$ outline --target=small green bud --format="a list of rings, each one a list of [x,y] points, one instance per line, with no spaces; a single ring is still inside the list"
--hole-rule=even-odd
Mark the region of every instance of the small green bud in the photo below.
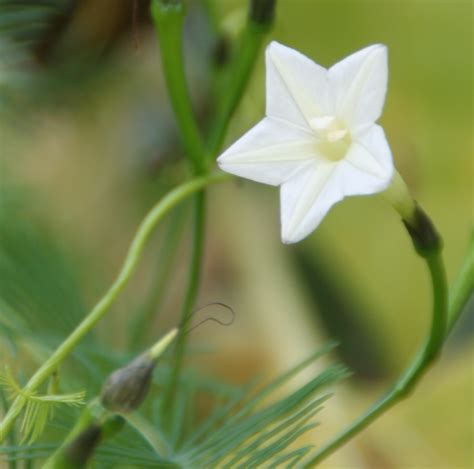
[[[152,374],[155,364],[155,360],[150,357],[147,352],[138,357],[126,366],[117,370],[109,376],[103,387],[101,395],[101,401],[104,407],[110,411],[127,413],[138,408],[145,398],[149,390],[152,378]]]
[[[275,12],[275,8],[276,0],[250,0],[249,19],[254,23],[265,26],[270,25],[273,21]]]
[[[104,384],[101,395],[101,404],[108,410],[115,412],[126,413],[137,409],[141,404],[148,393],[151,384],[152,374],[158,357],[162,354],[177,335],[177,329],[173,329],[152,347],[123,368],[117,370],[111,374]]]

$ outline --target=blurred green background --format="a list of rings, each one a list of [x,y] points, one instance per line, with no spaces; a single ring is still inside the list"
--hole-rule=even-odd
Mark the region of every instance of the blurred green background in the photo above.
[[[21,327],[0,316],[0,327],[12,338],[11,331],[29,326],[33,337],[38,327],[54,344],[104,291],[117,271],[139,221],[156,199],[183,178],[182,156],[160,68],[159,49],[148,16],[147,1],[84,0],[62,2],[62,9],[35,47],[15,48],[0,37],[0,63],[1,241],[18,268],[1,266],[3,309],[21,309]],[[429,286],[423,263],[416,257],[398,216],[378,197],[355,197],[336,206],[313,235],[297,246],[283,246],[279,241],[277,189],[240,181],[211,189],[206,256],[200,304],[223,300],[237,310],[237,324],[226,330],[201,329],[193,339],[196,347],[215,351],[196,360],[199,367],[239,383],[262,371],[273,376],[310,353],[328,337],[341,340],[340,357],[354,369],[354,376],[342,385],[322,416],[323,425],[307,437],[317,445],[357,414],[388,386],[415,353],[428,327],[430,302]],[[472,228],[473,205],[472,64],[473,7],[471,1],[445,0],[278,0],[275,26],[268,39],[275,39],[328,66],[370,43],[385,43],[389,49],[389,91],[382,119],[398,168],[418,201],[431,216],[445,240],[445,257],[449,280],[453,280],[465,253]],[[409,401],[401,404],[326,463],[326,467],[406,468],[414,467],[473,468],[474,414],[473,305],[471,301],[443,356]],[[116,308],[99,326],[96,338],[102,348],[119,354],[127,347],[129,326],[136,312],[148,307],[160,313],[138,345],[142,349],[176,321],[187,268],[188,236],[187,207],[182,207],[182,234],[158,305],[153,298],[155,271],[166,254],[161,247],[166,226],[159,230],[142,267]],[[186,55],[195,108],[204,126],[212,111],[212,77],[216,70],[216,31],[224,36],[227,49],[245,21],[246,1],[190,2]],[[231,127],[226,143],[233,141],[264,115],[264,66],[262,54]],[[35,350],[20,361],[12,351],[22,340],[14,336],[11,344],[4,338],[0,350],[7,361],[24,370],[45,352]],[[9,19],[0,8],[0,26]],[[49,318],[33,327],[38,316]],[[24,271],[29,258],[33,267]],[[21,38],[28,47],[29,36]]]

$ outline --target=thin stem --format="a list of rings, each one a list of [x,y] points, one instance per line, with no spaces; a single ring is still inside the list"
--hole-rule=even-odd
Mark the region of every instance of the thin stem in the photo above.
[[[214,158],[218,152],[223,142],[230,120],[240,101],[249,80],[257,58],[261,49],[265,36],[269,29],[267,25],[263,26],[255,23],[249,20],[240,40],[236,55],[231,64],[223,81],[221,97],[218,101],[214,120],[211,125],[211,132],[209,137],[208,146],[210,157]]]
[[[233,65],[229,71],[229,80],[226,84],[224,93],[214,121],[211,126],[211,139],[208,145],[204,147],[192,109],[190,98],[186,83],[182,50],[182,39],[184,16],[184,8],[181,2],[169,3],[159,0],[154,0],[151,6],[152,14],[160,42],[163,68],[167,86],[177,121],[180,128],[184,147],[190,158],[195,175],[206,173],[222,142],[231,116],[241,97],[250,75],[263,39],[264,33],[268,31],[269,24],[258,24],[249,14],[249,23],[240,43],[239,52]],[[205,194],[203,192],[196,195],[194,203],[194,213],[193,242],[188,284],[181,312],[181,323],[189,318],[197,296],[199,283],[205,231],[204,223],[205,215]],[[174,411],[174,401],[181,371],[187,338],[184,333],[180,333],[176,347],[176,361],[163,400],[164,419],[166,423]]]
[[[453,285],[450,290],[448,320],[448,334],[450,333],[459,318],[465,305],[473,293],[474,289],[474,232],[472,232],[467,254],[460,271]]]
[[[181,131],[183,144],[192,164],[194,175],[207,173],[209,159],[194,116],[185,76],[182,39],[183,35],[184,7],[181,2],[172,4],[166,3],[161,0],[154,0],[151,6],[152,14],[160,42],[162,61],[168,92],[171,98],[175,116]],[[199,284],[204,241],[205,217],[205,195],[203,190],[194,197],[193,215],[194,219],[193,234],[193,241],[188,283],[181,312],[181,323],[190,315],[197,295]],[[181,331],[177,340],[175,362],[163,399],[163,411],[165,422],[174,413],[174,398],[182,367],[183,358],[186,346],[186,335]]]
[[[194,196],[194,219],[191,260],[190,262],[188,284],[186,291],[185,298],[181,308],[180,325],[184,325],[188,320],[191,314],[197,297],[200,278],[201,266],[203,255],[205,228],[205,216],[206,204],[205,193],[202,191]],[[172,368],[171,374],[163,399],[163,412],[165,424],[169,423],[170,418],[174,409],[173,403],[176,392],[183,363],[187,337],[186,328],[181,327],[176,343],[175,358],[175,362]]]
[[[6,398],[4,393],[0,388],[0,399],[2,406],[3,410],[6,412],[8,407]],[[9,436],[8,441],[8,445],[12,447],[15,446],[15,435],[13,431],[12,431]],[[17,465],[15,460],[10,460],[9,459],[8,464],[9,469],[16,469]]]
[[[37,390],[42,383],[56,370],[58,366],[71,352],[78,343],[94,326],[110,308],[125,287],[136,268],[143,253],[147,241],[158,222],[174,207],[192,194],[211,184],[223,181],[229,178],[229,175],[222,173],[214,173],[208,176],[194,179],[179,186],[170,192],[155,205],[147,215],[140,225],[130,247],[122,267],[116,279],[112,285],[91,311],[76,328],[59,346],[30,379],[23,390],[30,392]],[[21,399],[16,398],[0,425],[0,442],[2,442],[11,429],[23,406]]]
[[[164,73],[168,91],[180,132],[182,142],[195,174],[203,174],[206,170],[206,152],[194,114],[186,81],[183,54],[183,43],[182,34],[185,15],[184,6],[180,3],[165,3],[159,0],[154,0],[151,5],[151,11],[160,44],[162,67]]]
[[[404,399],[411,393],[422,376],[437,357],[442,347],[447,329],[447,285],[444,266],[440,250],[424,256],[429,270],[432,285],[433,305],[431,328],[426,342],[412,363],[387,394],[347,428],[333,438],[334,439],[317,451],[305,464],[305,468],[313,467],[324,459],[368,426],[381,415],[397,403]]]

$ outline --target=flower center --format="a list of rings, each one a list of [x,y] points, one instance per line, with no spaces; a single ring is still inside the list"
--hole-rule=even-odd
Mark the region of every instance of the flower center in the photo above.
[[[343,123],[334,116],[322,116],[311,119],[309,123],[311,128],[314,132],[318,139],[317,146],[318,150],[327,158],[332,161],[338,161],[344,157],[351,143],[351,136],[349,131]]]

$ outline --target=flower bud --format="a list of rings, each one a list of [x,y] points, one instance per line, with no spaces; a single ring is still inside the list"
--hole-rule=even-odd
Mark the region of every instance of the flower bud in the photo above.
[[[109,376],[103,387],[101,395],[101,402],[106,409],[116,412],[127,412],[132,411],[139,407],[149,391],[153,371],[155,364],[155,360],[151,359],[146,352],[138,357],[126,366],[117,370]]]
[[[92,455],[95,449],[100,442],[102,437],[102,430],[100,426],[96,424],[93,424],[81,432],[64,450],[64,454],[54,465],[55,467],[74,468],[83,468]]]
[[[405,226],[412,239],[412,241],[416,250],[421,256],[425,256],[431,252],[437,251],[442,248],[442,241],[431,220],[428,216],[418,204],[415,204],[415,210],[413,215],[410,220],[402,220]]]
[[[117,370],[110,375],[104,384],[101,395],[101,401],[103,406],[108,410],[116,412],[126,413],[137,409],[143,401],[148,393],[151,383],[153,370],[157,359],[174,339],[177,333],[177,329],[174,329],[164,337],[146,352],[139,356],[126,366]]]
[[[274,17],[276,0],[251,0],[250,3],[249,17],[250,21],[259,25],[265,26],[270,25],[273,21]]]
[[[58,448],[42,466],[43,469],[80,469],[86,467],[95,450],[101,442],[116,435],[122,429],[125,424],[125,419],[121,416],[116,414],[108,415],[105,410],[94,401],[82,412],[81,416],[74,427],[66,438],[65,443]]]

